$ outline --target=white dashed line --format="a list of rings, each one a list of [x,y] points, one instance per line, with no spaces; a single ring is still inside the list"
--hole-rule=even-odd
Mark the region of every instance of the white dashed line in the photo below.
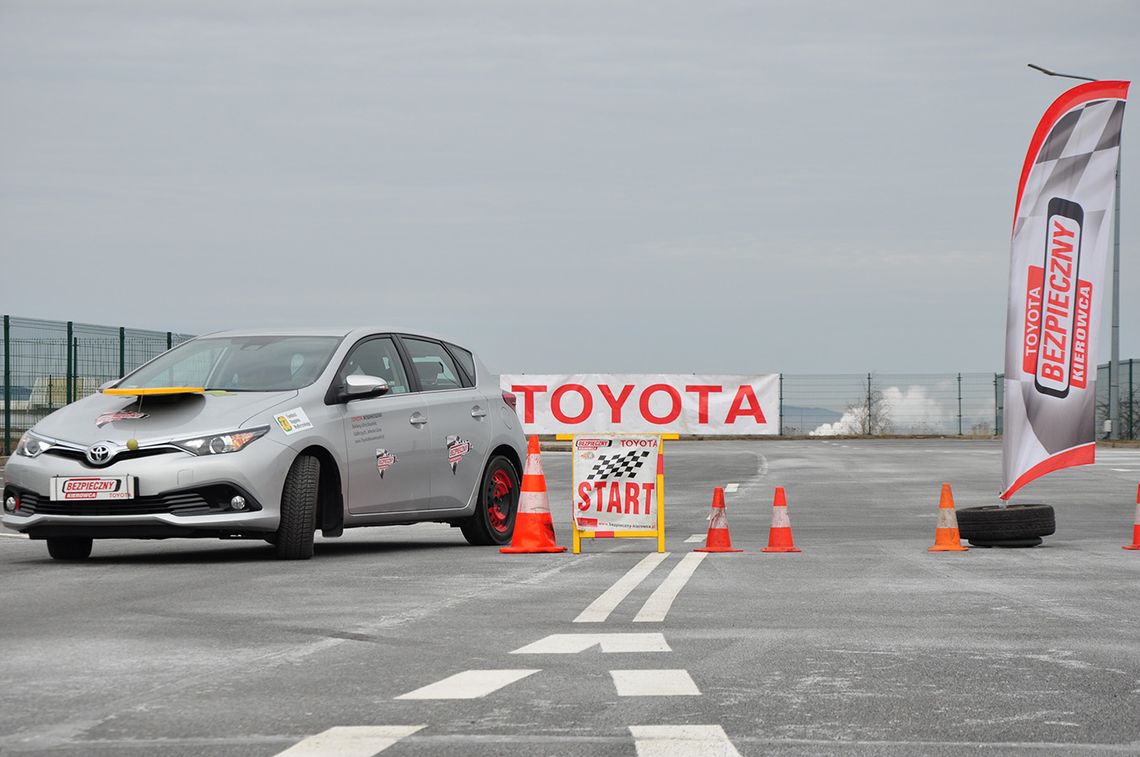
[[[574,654],[583,652],[595,646],[600,646],[602,653],[672,652],[661,633],[598,633],[596,634],[553,634],[511,652],[511,654]]]
[[[707,534],[694,534],[686,539],[684,543],[701,543],[706,542]]]
[[[741,757],[720,725],[659,725],[657,726],[630,726],[630,732],[634,738],[638,757]]]
[[[1119,468],[1111,468],[1115,472],[1129,473],[1134,472],[1140,472],[1140,469],[1135,469],[1127,468],[1123,469]]]
[[[619,579],[575,618],[573,623],[593,623],[604,622],[612,612],[653,570],[658,565],[667,557],[670,553],[651,553],[644,558]]]
[[[12,538],[19,539],[28,539],[27,535],[15,533],[0,533],[0,537]]]
[[[739,489],[739,483],[730,483],[725,486],[725,493],[736,493]]]
[[[386,749],[406,737],[426,727],[424,724],[412,726],[345,726],[331,728],[319,734],[309,737],[280,753],[277,757],[369,757]]]
[[[687,671],[682,669],[662,670],[637,669],[637,670],[610,670],[618,696],[691,696],[702,694]]]
[[[432,700],[475,699],[483,697],[540,671],[536,669],[498,669],[496,670],[469,670],[454,675],[437,682],[396,697],[400,700],[415,700],[428,699]]]
[[[690,579],[701,562],[709,554],[704,552],[691,552],[683,557],[660,585],[646,601],[635,618],[633,622],[660,622],[664,620],[677,596]]]

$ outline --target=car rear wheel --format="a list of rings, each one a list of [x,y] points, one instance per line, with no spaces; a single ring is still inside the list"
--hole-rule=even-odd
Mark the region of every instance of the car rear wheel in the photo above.
[[[514,465],[504,456],[494,456],[485,470],[475,513],[460,523],[461,531],[469,544],[480,546],[502,545],[510,542],[519,500],[519,477]]]
[[[964,508],[956,512],[960,536],[976,546],[1030,547],[1041,543],[1040,537],[1052,535],[1055,531],[1055,517],[1053,507],[1043,504],[1020,504],[1003,507],[991,506]]]
[[[47,538],[47,545],[50,556],[57,560],[83,560],[89,557],[92,550],[93,540],[89,538]]]
[[[294,462],[286,478],[282,495],[280,521],[274,540],[276,555],[279,559],[309,559],[313,554],[315,519],[319,488],[320,464],[317,458],[307,455],[301,455]]]

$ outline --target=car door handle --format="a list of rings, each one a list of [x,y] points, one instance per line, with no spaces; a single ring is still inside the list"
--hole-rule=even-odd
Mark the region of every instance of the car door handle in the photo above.
[[[415,411],[410,417],[409,421],[411,425],[416,426],[420,426],[428,422],[428,418],[420,413]]]
[[[478,419],[486,417],[487,412],[479,406],[474,406],[471,411],[471,417]]]

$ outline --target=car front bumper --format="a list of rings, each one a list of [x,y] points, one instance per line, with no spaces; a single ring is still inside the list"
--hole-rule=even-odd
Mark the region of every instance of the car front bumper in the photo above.
[[[9,528],[37,538],[52,536],[80,536],[96,538],[162,538],[173,536],[243,535],[276,531],[283,483],[296,452],[270,439],[260,439],[239,452],[223,455],[197,457],[181,452],[124,460],[103,468],[91,468],[79,461],[45,453],[36,458],[11,456],[5,469],[4,496],[20,494],[21,506],[15,513],[4,510],[1,522]],[[135,499],[122,500],[51,501],[52,478],[87,476],[130,476],[136,479]],[[238,494],[247,500],[243,510],[230,509],[229,500]]]

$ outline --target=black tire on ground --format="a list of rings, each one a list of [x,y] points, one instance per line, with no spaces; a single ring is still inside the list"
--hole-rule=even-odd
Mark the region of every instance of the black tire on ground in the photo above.
[[[1044,504],[1020,504],[1003,507],[991,506],[964,508],[956,511],[960,536],[974,544],[995,546],[1004,542],[1001,546],[1037,546],[1033,544],[1018,545],[1013,542],[1026,542],[1055,533],[1055,515],[1052,507]]]
[[[519,501],[520,489],[519,475],[514,466],[505,456],[495,456],[488,463],[482,480],[475,512],[459,523],[462,533],[469,544],[477,546],[487,546],[504,545],[510,543]]]
[[[1003,548],[1026,548],[1040,546],[1044,541],[1039,537],[1036,538],[1017,540],[994,541],[978,540],[968,540],[972,546],[986,548],[994,547]]]
[[[310,558],[313,554],[315,520],[319,489],[320,463],[317,458],[307,455],[301,455],[294,462],[286,478],[282,495],[279,527],[274,538],[274,544],[277,558],[293,560]]]
[[[93,540],[89,538],[60,538],[47,538],[47,545],[50,556],[57,560],[83,560],[89,557],[92,550]]]

